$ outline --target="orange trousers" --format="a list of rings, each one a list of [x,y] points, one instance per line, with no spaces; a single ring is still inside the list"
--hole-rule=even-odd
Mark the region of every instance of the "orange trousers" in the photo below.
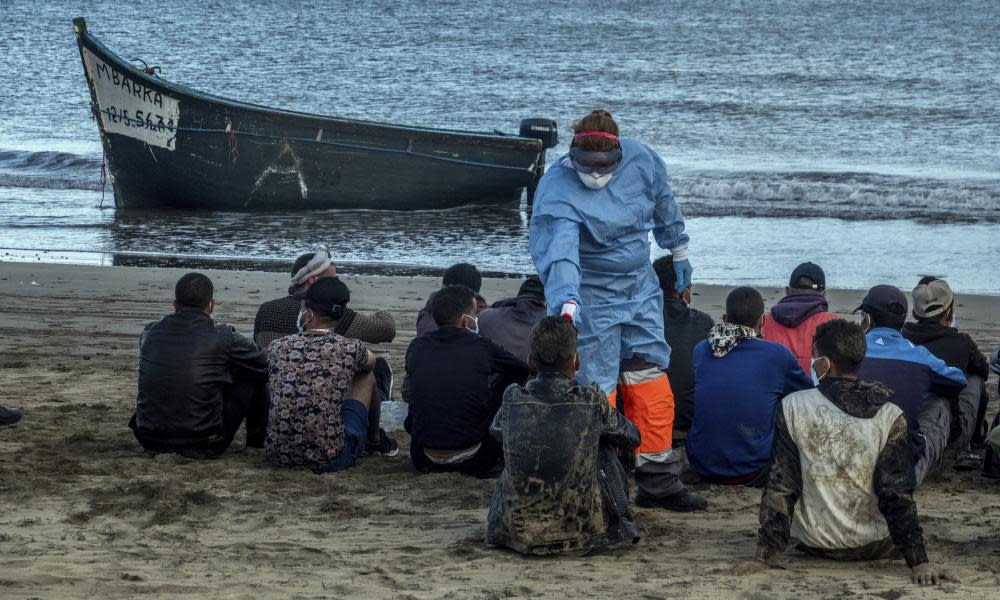
[[[639,454],[657,454],[666,452],[672,448],[672,436],[674,417],[674,398],[667,375],[657,369],[640,370],[620,373],[618,388],[608,397],[613,407],[617,406],[618,394],[620,393],[624,415],[637,426],[641,435],[641,445],[635,451]]]

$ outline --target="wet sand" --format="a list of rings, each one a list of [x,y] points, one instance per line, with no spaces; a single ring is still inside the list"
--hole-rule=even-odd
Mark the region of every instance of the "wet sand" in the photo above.
[[[231,451],[216,461],[194,461],[170,455],[152,457],[142,454],[126,425],[134,405],[138,334],[143,324],[169,311],[174,282],[184,270],[0,263],[0,404],[22,405],[27,414],[18,426],[0,429],[0,598],[174,598],[585,598],[938,598],[1000,598],[1000,482],[944,468],[916,495],[931,559],[959,580],[931,590],[911,585],[902,559],[850,565],[788,554],[788,569],[740,578],[727,575],[730,565],[753,555],[759,490],[700,486],[710,502],[709,512],[683,515],[658,510],[636,509],[643,538],[637,546],[583,558],[529,559],[481,543],[492,483],[451,475],[416,476],[408,464],[406,435],[395,433],[403,451],[396,458],[368,458],[352,471],[328,476],[262,467],[262,451],[243,448],[241,433]],[[389,353],[400,386],[404,351],[414,331],[416,312],[439,281],[429,278],[347,277],[356,310],[390,309],[397,317],[398,340],[376,350]],[[250,334],[257,304],[282,295],[288,279],[273,273],[211,271],[217,298],[216,318]],[[959,296],[959,325],[987,349],[1000,344],[1000,298]],[[696,306],[718,318],[728,288],[703,286],[697,289]],[[482,293],[491,301],[516,293],[517,280],[487,280]],[[832,291],[832,308],[844,315],[860,301],[860,291]],[[780,289],[762,289],[769,304],[781,296]]]

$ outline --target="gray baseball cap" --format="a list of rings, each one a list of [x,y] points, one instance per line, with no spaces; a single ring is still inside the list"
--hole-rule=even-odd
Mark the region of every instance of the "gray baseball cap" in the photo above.
[[[945,313],[954,303],[954,294],[946,281],[942,279],[936,279],[927,283],[921,284],[915,287],[912,292],[914,306],[913,313],[914,317],[921,319],[939,316]]]

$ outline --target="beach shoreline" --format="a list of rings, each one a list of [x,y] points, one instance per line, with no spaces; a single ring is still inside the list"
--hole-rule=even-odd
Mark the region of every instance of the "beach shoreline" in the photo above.
[[[931,559],[959,580],[933,590],[914,587],[902,559],[851,564],[806,558],[789,549],[786,570],[739,578],[725,574],[734,562],[753,557],[759,490],[699,485],[711,504],[706,513],[679,514],[636,508],[642,539],[637,546],[583,558],[531,559],[484,546],[481,538],[493,482],[454,475],[416,475],[408,463],[406,434],[396,433],[402,449],[396,458],[365,458],[356,469],[328,476],[263,467],[261,451],[242,447],[242,434],[222,459],[197,462],[170,455],[150,457],[140,451],[126,425],[134,407],[138,336],[144,324],[170,312],[174,283],[187,269],[0,262],[0,385],[5,392],[0,403],[24,407],[26,416],[18,426],[0,429],[0,594],[5,598],[129,598],[141,594],[157,599],[187,594],[196,597],[530,598],[603,597],[795,598],[800,597],[933,598],[952,592],[963,598],[992,598],[1000,584],[1000,515],[998,482],[944,467],[916,496]],[[344,275],[352,293],[351,307],[361,312],[388,310],[396,316],[397,339],[372,349],[388,356],[397,378],[393,398],[398,399],[405,349],[415,330],[416,313],[439,284],[437,277]],[[258,304],[285,294],[287,274],[275,272],[205,270],[216,286],[216,319],[249,336]],[[1000,298],[962,294],[958,289],[958,324],[988,352],[1000,343]],[[695,306],[718,319],[730,286],[696,286]],[[831,310],[848,318],[864,294],[858,290],[830,290]],[[489,302],[516,294],[519,279],[485,279],[482,292]],[[781,287],[760,288],[769,307],[782,295]]]

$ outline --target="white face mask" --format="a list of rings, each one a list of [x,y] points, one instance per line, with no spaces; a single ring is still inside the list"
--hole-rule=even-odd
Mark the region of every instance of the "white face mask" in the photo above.
[[[577,173],[580,179],[586,187],[592,190],[597,190],[601,189],[607,185],[613,177],[615,173],[603,174],[605,175],[595,174],[587,174],[577,171]]]

